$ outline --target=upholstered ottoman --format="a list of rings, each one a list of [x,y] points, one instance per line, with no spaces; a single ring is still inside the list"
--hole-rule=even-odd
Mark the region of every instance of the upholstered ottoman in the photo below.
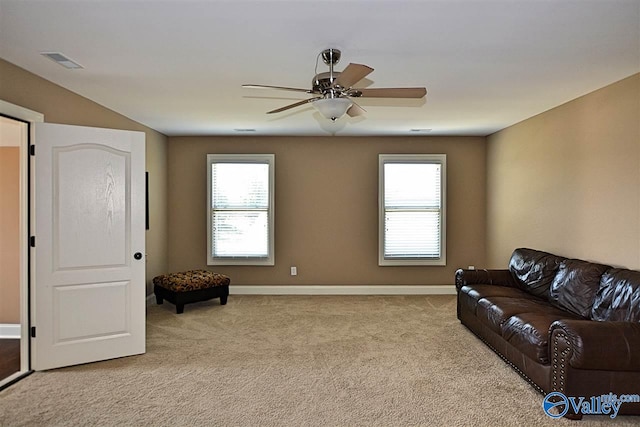
[[[189,271],[165,274],[158,276],[153,279],[154,289],[157,304],[162,304],[165,299],[175,304],[177,314],[183,313],[185,304],[203,301],[215,298],[220,298],[221,305],[225,305],[229,294],[230,277],[224,275],[204,270],[191,270]]]

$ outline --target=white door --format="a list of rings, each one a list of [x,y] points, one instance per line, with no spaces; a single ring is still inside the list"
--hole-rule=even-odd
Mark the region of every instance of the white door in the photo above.
[[[145,347],[145,133],[42,123],[37,123],[35,130],[35,148],[33,176],[35,196],[32,208],[35,213],[35,226],[31,233],[36,238],[32,250],[32,338],[32,368],[42,370],[144,353]]]

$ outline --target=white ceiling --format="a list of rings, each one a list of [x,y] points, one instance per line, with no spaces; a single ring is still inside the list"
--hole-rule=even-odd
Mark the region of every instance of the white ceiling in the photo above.
[[[414,1],[386,0],[252,0],[182,0],[105,0],[65,1],[0,0],[0,57],[167,135],[219,135],[248,134],[235,129],[255,129],[254,135],[409,135],[412,129],[431,129],[428,135],[486,135],[640,71],[640,0],[500,0],[432,0]],[[375,69],[361,85],[372,87],[427,86],[426,100],[358,99],[367,114],[357,118],[345,117],[334,123],[323,118],[309,105],[268,116],[265,112],[306,98],[304,93],[240,88],[243,83],[310,88],[318,53],[327,47],[342,49],[342,59],[335,69],[341,70],[350,62],[365,64]],[[67,70],[39,54],[53,51],[62,53],[84,66],[83,70]],[[318,71],[327,71],[321,59]]]

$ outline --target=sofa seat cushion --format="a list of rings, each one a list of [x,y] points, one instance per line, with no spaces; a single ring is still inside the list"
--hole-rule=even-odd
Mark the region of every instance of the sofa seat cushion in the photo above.
[[[480,299],[488,297],[504,297],[527,298],[527,293],[517,288],[484,284],[474,284],[472,285],[466,285],[461,288],[459,294],[460,303],[466,305],[473,314],[476,314],[478,302]]]
[[[548,313],[560,311],[552,306],[546,300],[530,297],[497,297],[486,297],[479,300],[476,313],[478,320],[495,332],[502,335],[502,325],[512,316],[524,313]]]
[[[557,309],[544,312],[537,312],[523,313],[512,316],[503,323],[502,328],[502,334],[503,338],[520,351],[536,362],[546,365],[550,364],[549,341],[549,332],[550,326],[554,321],[562,319],[575,319],[580,317]]]

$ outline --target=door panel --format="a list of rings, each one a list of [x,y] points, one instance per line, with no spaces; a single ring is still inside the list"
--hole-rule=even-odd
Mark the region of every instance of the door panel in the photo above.
[[[105,337],[113,337],[130,333],[129,299],[131,281],[119,282],[83,284],[56,287],[54,297],[54,318],[57,323],[54,327],[54,343],[60,343],[78,342],[83,340],[98,339]],[[75,307],[82,307],[92,314],[86,317],[80,323],[76,317]]]
[[[53,193],[54,247],[57,247],[55,269],[104,268],[108,266],[123,266],[129,264],[130,240],[127,232],[130,228],[130,214],[127,210],[127,201],[130,197],[128,190],[131,186],[129,173],[130,167],[130,153],[110,149],[104,146],[93,144],[86,146],[58,147],[53,148]],[[78,197],[87,187],[93,192]],[[102,242],[98,246],[92,242]]]
[[[51,124],[36,124],[35,187],[35,267],[33,324],[36,328],[36,336],[33,340],[33,368],[41,370],[143,353],[145,349],[145,261],[133,259],[134,252],[144,253],[145,211],[144,133]]]

